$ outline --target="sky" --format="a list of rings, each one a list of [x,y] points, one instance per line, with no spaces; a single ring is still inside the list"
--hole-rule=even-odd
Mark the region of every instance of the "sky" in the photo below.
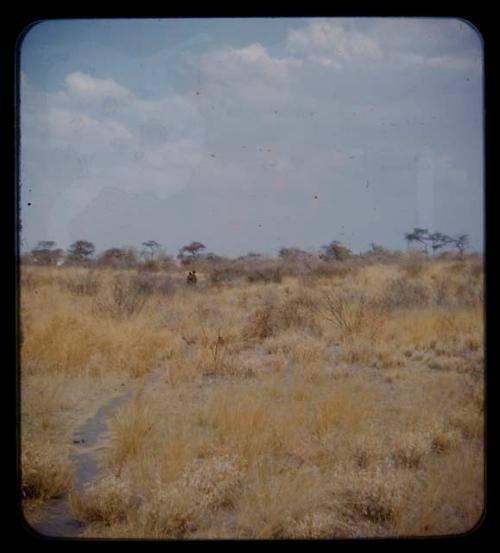
[[[201,241],[210,252],[234,257],[253,251],[273,255],[282,247],[295,247],[312,251],[336,239],[357,253],[368,250],[372,242],[390,249],[405,249],[404,234],[418,227],[451,235],[468,234],[471,247],[480,251],[484,248],[483,51],[481,34],[465,20],[450,18],[204,18],[196,19],[42,20],[27,30],[20,45],[20,161],[21,251],[29,251],[41,240],[52,240],[63,250],[79,238],[93,242],[98,251],[121,246],[141,247],[142,242],[155,239],[172,256],[191,241]]]

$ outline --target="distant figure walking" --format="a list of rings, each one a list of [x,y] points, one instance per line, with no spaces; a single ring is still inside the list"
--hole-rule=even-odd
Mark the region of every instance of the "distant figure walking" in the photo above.
[[[186,283],[189,285],[196,285],[197,281],[196,271],[194,270],[192,271],[190,271],[186,279]]]

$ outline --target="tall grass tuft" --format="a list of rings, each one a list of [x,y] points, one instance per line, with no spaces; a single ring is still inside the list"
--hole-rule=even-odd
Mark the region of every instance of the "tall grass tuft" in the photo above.
[[[94,302],[93,309],[96,314],[104,314],[118,319],[129,318],[138,315],[143,309],[147,301],[153,290],[153,286],[150,280],[139,276],[132,278],[118,274],[114,279],[112,284],[111,293],[104,297],[97,297]]]

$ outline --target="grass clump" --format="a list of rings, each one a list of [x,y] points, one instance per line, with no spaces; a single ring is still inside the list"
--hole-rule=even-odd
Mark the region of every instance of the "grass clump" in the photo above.
[[[26,444],[22,449],[21,462],[21,472],[22,484],[21,489],[23,499],[40,500],[45,501],[49,499],[58,497],[65,493],[70,489],[72,478],[70,464],[68,459],[62,458],[55,452],[53,452],[46,446],[40,444],[36,446]]]

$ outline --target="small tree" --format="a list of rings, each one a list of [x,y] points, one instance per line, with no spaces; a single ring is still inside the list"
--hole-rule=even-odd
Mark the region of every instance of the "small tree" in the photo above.
[[[53,241],[39,241],[35,249],[38,250],[48,251],[53,249],[56,243]]]
[[[323,253],[320,257],[325,260],[330,261],[334,260],[337,261],[343,261],[347,259],[352,256],[352,251],[346,247],[342,245],[339,241],[335,240],[329,244],[321,248]]]
[[[59,249],[55,249],[51,252],[50,261],[51,264],[55,264],[59,266],[63,264],[64,262],[65,254],[63,249],[57,248]]]
[[[62,249],[53,249],[56,243],[53,241],[40,241],[36,246],[31,252],[31,257],[35,263],[44,264],[57,264],[64,257],[64,253]]]
[[[460,253],[461,260],[462,258],[463,260],[465,250],[468,246],[468,235],[464,234],[462,235],[458,235],[453,239],[452,240],[453,244]]]
[[[373,242],[370,243],[370,248],[368,252],[368,254],[373,255],[384,255],[388,253],[386,249],[382,246]]]
[[[284,258],[294,258],[307,257],[308,253],[300,249],[291,247],[290,248],[286,247],[282,247],[279,251],[279,257]]]
[[[414,228],[413,232],[405,234],[405,239],[407,240],[408,246],[414,241],[419,243],[423,245],[425,253],[428,254],[428,246],[427,242],[429,238],[429,233],[427,229],[418,228]]]
[[[224,257],[223,257],[212,252],[208,252],[204,254],[203,253],[203,258],[208,261],[213,262],[220,262],[224,261]]]
[[[146,257],[150,260],[157,256],[158,256],[160,249],[160,244],[157,242],[153,240],[148,240],[150,241],[143,242],[142,245],[144,248],[142,254],[142,255]]]
[[[120,267],[131,266],[135,264],[137,260],[136,252],[131,248],[120,248],[114,247],[106,250],[99,255],[98,260],[98,264],[105,266]]]
[[[431,247],[434,253],[435,253],[440,249],[452,243],[454,239],[440,232],[436,232],[429,235],[428,239],[431,244]]]
[[[190,254],[191,254],[192,258],[195,258],[202,250],[206,249],[206,246],[200,242],[194,241],[187,245],[185,246],[180,249],[179,253],[179,257],[183,257],[186,252]]]
[[[175,264],[172,256],[168,254],[164,251],[160,251],[158,254],[157,260],[161,269],[166,270],[174,266]]]
[[[71,261],[79,263],[89,261],[95,252],[95,248],[94,244],[88,241],[84,240],[79,240],[70,245],[68,252],[68,257]]]

